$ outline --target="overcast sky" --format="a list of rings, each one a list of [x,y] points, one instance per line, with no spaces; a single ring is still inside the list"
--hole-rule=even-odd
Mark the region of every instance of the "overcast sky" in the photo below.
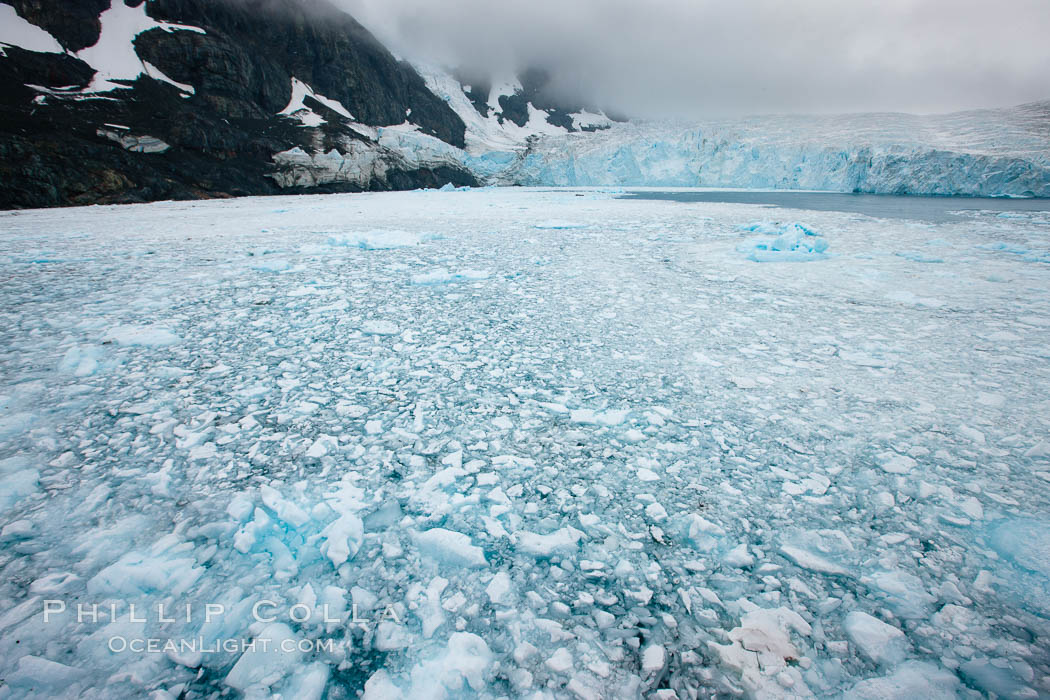
[[[1050,0],[509,0],[335,0],[400,55],[444,63],[501,70],[510,66],[539,65],[552,68],[561,86],[638,115],[710,116],[745,113],[875,111],[937,112],[1014,104],[1050,98]]]

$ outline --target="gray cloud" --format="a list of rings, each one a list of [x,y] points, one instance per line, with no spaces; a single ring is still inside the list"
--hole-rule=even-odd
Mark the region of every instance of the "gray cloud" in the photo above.
[[[513,3],[484,0],[335,0],[395,51],[407,57],[476,69],[501,71],[528,65],[551,68],[560,88],[635,114],[692,116],[771,112],[911,111],[933,112],[1006,105],[1050,98],[1050,10],[1046,0],[635,0],[525,0]]]

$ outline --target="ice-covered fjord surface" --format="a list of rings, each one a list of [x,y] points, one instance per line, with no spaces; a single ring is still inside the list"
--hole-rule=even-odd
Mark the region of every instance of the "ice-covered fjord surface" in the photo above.
[[[484,190],[168,203],[0,214],[0,377],[0,697],[251,697],[317,698],[478,697],[1030,698],[1050,695],[1050,214],[978,212],[941,224],[733,204],[627,200],[602,191]]]

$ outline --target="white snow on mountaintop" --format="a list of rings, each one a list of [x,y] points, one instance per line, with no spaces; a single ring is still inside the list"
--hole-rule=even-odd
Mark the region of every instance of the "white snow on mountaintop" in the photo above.
[[[2,46],[16,46],[29,51],[48,53],[66,53],[59,43],[51,34],[39,27],[30,23],[19,15],[13,6],[6,4],[0,4],[0,56],[4,55]]]
[[[147,2],[143,2],[135,7],[130,7],[120,0],[114,0],[109,8],[100,14],[101,34],[95,44],[76,53],[76,57],[88,64],[96,73],[88,87],[79,91],[53,90],[31,86],[45,93],[58,96],[69,95],[75,97],[107,92],[127,86],[117,81],[132,81],[144,74],[172,85],[189,94],[194,94],[194,87],[176,82],[150,63],[142,60],[135,51],[134,40],[140,33],[155,29],[171,32],[179,30],[206,33],[201,28],[158,21],[146,15]],[[12,6],[0,3],[0,45],[11,45],[37,52],[64,53],[58,41],[44,29],[30,23],[18,15]]]
[[[288,105],[277,114],[284,116],[288,116],[301,122],[303,126],[318,126],[326,122],[323,118],[305,105],[304,101],[307,96],[311,97],[351,122],[355,121],[353,115],[337,100],[331,99],[317,93],[307,84],[293,77],[291,81],[291,96]]]
[[[467,155],[479,156],[492,153],[515,153],[526,148],[529,138],[540,136],[558,136],[568,134],[568,130],[547,121],[548,113],[528,104],[529,121],[522,127],[509,120],[499,120],[503,110],[499,103],[499,97],[513,95],[522,88],[517,79],[500,79],[493,82],[487,102],[489,113],[487,117],[481,115],[465,92],[463,85],[445,70],[417,62],[413,66],[426,82],[429,89],[446,102],[466,124]],[[580,113],[578,117],[582,125],[595,126],[609,120],[603,114],[595,115]]]
[[[237,691],[251,697],[554,697],[951,698],[1050,695],[1050,219],[1045,212],[978,212],[941,224],[744,205],[616,199],[610,192],[495,189],[262,198],[0,213],[0,673],[0,697],[187,698]],[[115,639],[290,641],[291,649],[109,651]],[[755,262],[741,245],[759,236],[827,245],[819,259]],[[77,621],[75,605],[117,602],[116,616]],[[224,605],[224,614],[205,622],[206,603]],[[67,603],[44,622],[45,600]]]
[[[143,73],[192,93],[192,88],[176,82],[138,57],[134,47],[134,40],[139,34],[154,29],[170,32],[178,30],[205,33],[201,28],[157,21],[146,15],[147,2],[142,2],[136,7],[130,7],[120,0],[113,0],[111,7],[100,15],[101,33],[96,44],[80,51],[75,55],[97,71],[91,83],[83,92],[107,92],[124,86],[116,81],[133,81]]]

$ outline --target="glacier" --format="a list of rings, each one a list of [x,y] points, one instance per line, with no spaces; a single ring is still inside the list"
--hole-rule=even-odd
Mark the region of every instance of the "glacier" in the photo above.
[[[1046,137],[1050,116],[1050,101],[1011,108],[932,116],[873,114],[830,116],[773,116],[682,125],[655,123],[618,124],[599,132],[538,138],[511,167],[491,174],[496,182],[526,185],[696,187],[813,190],[891,194],[1050,197],[1050,141]]]
[[[530,121],[523,127],[503,118],[497,108],[499,95],[513,93],[514,84],[493,86],[487,116],[481,116],[462,85],[445,70],[419,63],[415,66],[432,92],[447,102],[467,126],[465,149],[447,147],[431,137],[399,130],[397,143],[386,142],[414,164],[459,164],[486,184],[528,186],[575,186],[696,187],[805,190],[886,194],[1035,197],[1050,197],[1050,100],[1008,108],[923,116],[903,114],[776,115],[689,122],[635,121],[617,124],[601,114],[573,114],[574,123],[596,125],[597,131],[571,131],[547,122],[547,113],[530,106]]]
[[[0,627],[0,698],[454,698],[1023,698],[1050,695],[1050,401],[1050,212],[974,210],[936,221],[744,204],[624,198],[619,189],[494,188],[221,200],[0,213]],[[788,252],[827,246],[805,261],[749,256],[756,237]]]
[[[521,88],[513,82],[497,82],[492,88],[484,117],[461,83],[444,70],[418,63],[415,67],[433,93],[446,102],[466,125],[465,147],[459,149],[423,132],[409,120],[400,125],[372,128],[347,121],[363,138],[345,139],[335,149],[318,134],[313,152],[297,148],[274,155],[275,181],[282,187],[305,187],[347,182],[366,188],[395,168],[457,168],[470,172],[482,185],[583,187],[696,187],[984,197],[1050,197],[1050,102],[942,115],[872,114],[834,115],[777,115],[689,122],[651,121],[614,122],[603,114],[580,113],[571,115],[576,128],[593,127],[593,131],[573,131],[550,122],[554,115],[528,104],[529,118],[523,127],[503,117],[498,99]]]

